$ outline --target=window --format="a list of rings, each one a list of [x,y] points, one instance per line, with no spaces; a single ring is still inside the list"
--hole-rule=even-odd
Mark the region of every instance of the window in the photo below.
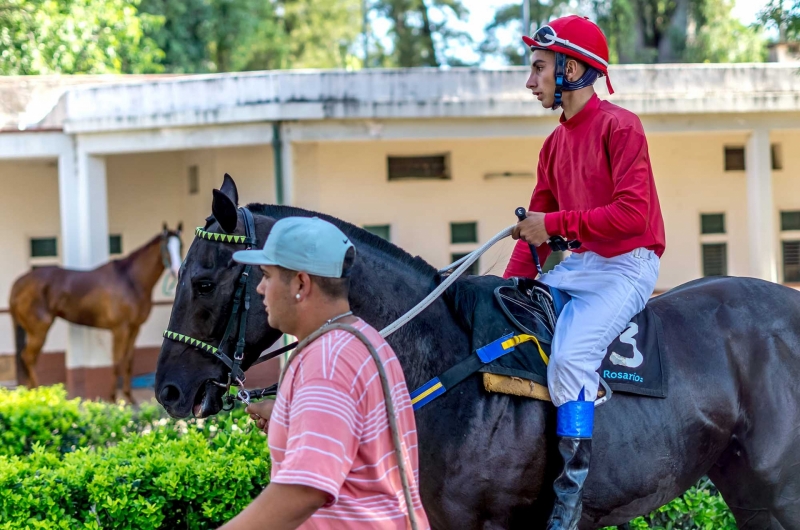
[[[197,165],[193,165],[188,168],[188,191],[190,195],[199,194],[199,169]]]
[[[725,234],[725,216],[723,212],[719,214],[701,214],[701,234]]]
[[[365,225],[364,228],[365,230],[386,240],[387,241],[391,241],[391,225]]]
[[[451,239],[451,244],[476,243],[478,242],[477,227],[477,222],[464,222],[460,223],[450,223]]]
[[[777,144],[771,144],[771,158],[772,170],[783,170],[783,165],[782,148],[781,144],[775,143]]]
[[[783,264],[784,282],[800,282],[800,241],[782,241]]]
[[[727,275],[727,243],[714,243],[712,244],[702,244],[703,276],[722,276]]]
[[[734,147],[725,147],[725,171],[741,171],[745,170],[745,148],[740,146]]]
[[[474,275],[478,275],[479,271],[479,265],[480,259],[478,259],[467,269],[465,274]],[[451,263],[455,262],[469,254],[468,251],[464,253],[451,253]]]
[[[434,155],[430,156],[388,156],[388,180],[416,179],[450,179],[447,164],[448,155]]]
[[[30,258],[54,257],[58,257],[57,246],[57,239],[54,237],[50,238],[31,238],[30,243],[31,247],[30,254]]]
[[[109,255],[117,255],[122,254],[122,235],[109,235]]]
[[[800,230],[800,211],[780,211],[781,229],[783,231]]]

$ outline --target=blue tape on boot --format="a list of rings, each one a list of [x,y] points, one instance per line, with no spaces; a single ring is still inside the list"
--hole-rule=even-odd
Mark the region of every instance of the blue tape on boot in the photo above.
[[[582,438],[592,438],[594,414],[594,402],[588,401],[570,401],[557,408],[557,436],[561,437]]]

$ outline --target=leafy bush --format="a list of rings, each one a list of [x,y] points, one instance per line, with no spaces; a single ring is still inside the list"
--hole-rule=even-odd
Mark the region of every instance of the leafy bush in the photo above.
[[[689,490],[683,495],[645,517],[639,517],[619,529],[626,528],[632,530],[736,530],[737,527],[733,516],[722,498],[707,478]]]
[[[223,414],[209,420],[168,420],[158,405],[148,404],[135,409],[123,406],[67,399],[62,387],[0,391],[0,438],[3,445],[0,460],[0,529],[70,528],[103,529],[214,528],[237,514],[268,484],[269,460],[265,436],[245,416],[241,407],[233,414]]]

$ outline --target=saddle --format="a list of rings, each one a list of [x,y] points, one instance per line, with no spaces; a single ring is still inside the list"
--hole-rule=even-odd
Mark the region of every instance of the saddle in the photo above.
[[[472,354],[412,393],[412,405],[419,408],[476,372],[482,373],[485,390],[516,395],[550,401],[547,386],[547,371],[556,323],[570,297],[565,293],[535,280],[520,278],[506,280],[495,276],[473,276],[456,281],[444,295],[459,323],[470,334]],[[611,391],[661,398],[666,397],[665,370],[662,361],[663,344],[660,319],[651,309],[646,309],[634,317],[623,332],[609,347],[599,370],[600,377]]]

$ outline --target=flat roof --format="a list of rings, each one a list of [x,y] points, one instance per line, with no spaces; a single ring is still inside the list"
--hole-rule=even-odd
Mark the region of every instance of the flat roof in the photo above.
[[[326,70],[296,70],[185,76],[63,76],[55,80],[43,78],[0,78],[0,97],[10,90],[16,98],[10,108],[0,108],[0,128],[61,128],[70,133],[178,127],[270,121],[376,119],[485,118],[549,116],[553,113],[537,104],[525,87],[528,67],[510,67],[499,69],[457,68],[375,69],[356,71]],[[800,112],[800,63],[746,63],[724,64],[617,65],[609,70],[616,93],[609,97],[602,78],[595,85],[600,96],[642,115]],[[17,112],[17,122],[7,117]],[[38,121],[32,119],[47,109]]]

